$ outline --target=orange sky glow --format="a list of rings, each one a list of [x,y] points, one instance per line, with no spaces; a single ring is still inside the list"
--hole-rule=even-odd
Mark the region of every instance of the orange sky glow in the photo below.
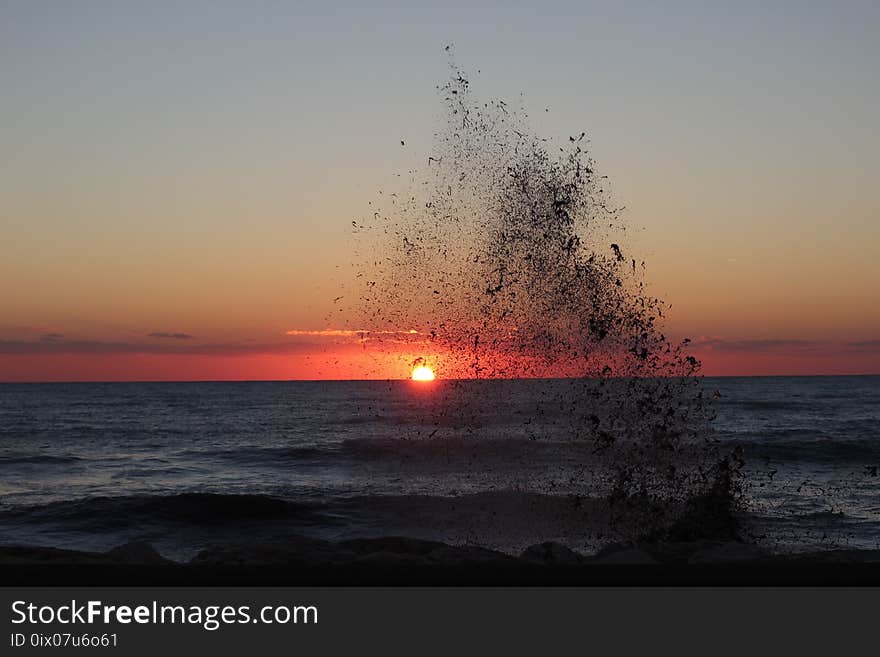
[[[261,345],[225,345],[156,350],[153,345],[73,343],[66,348],[55,343],[47,353],[40,353],[39,346],[30,353],[10,353],[14,345],[0,341],[0,381],[14,382],[63,381],[101,381],[270,380],[409,379],[415,363],[419,358],[441,378],[466,378],[474,375],[452,355],[432,351],[430,345],[378,346],[359,342],[297,345],[280,343]],[[709,339],[695,339],[689,351],[702,361],[701,373],[710,376],[870,374],[880,372],[880,345],[872,341],[861,343],[816,343],[804,341],[749,341],[731,342]],[[537,366],[530,369],[534,376],[569,376],[577,373],[560,365],[542,369]]]

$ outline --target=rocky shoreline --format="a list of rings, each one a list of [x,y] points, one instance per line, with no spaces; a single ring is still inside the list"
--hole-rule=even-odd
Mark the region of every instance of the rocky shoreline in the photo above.
[[[371,538],[334,542],[296,536],[278,542],[229,544],[205,548],[186,563],[168,560],[147,543],[131,542],[102,553],[33,546],[0,546],[0,576],[10,584],[93,583],[98,584],[194,583],[264,584],[268,583],[343,584],[620,584],[644,582],[666,584],[722,583],[831,583],[843,576],[841,583],[856,584],[880,581],[880,550],[833,550],[794,554],[774,554],[753,544],[734,541],[668,542],[611,546],[594,555],[584,556],[558,543],[540,543],[515,556],[476,546],[456,546],[438,542],[399,537]]]

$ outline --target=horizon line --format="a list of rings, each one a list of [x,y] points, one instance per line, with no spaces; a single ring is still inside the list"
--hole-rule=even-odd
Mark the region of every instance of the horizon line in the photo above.
[[[412,382],[411,377],[399,378],[319,379],[298,378],[284,379],[129,379],[85,380],[1,380],[0,385],[107,384],[142,383],[320,383],[391,382]],[[728,374],[710,375],[655,377],[508,377],[486,378],[441,378],[428,382],[415,382],[421,385],[447,381],[453,382],[472,381],[555,381],[589,379],[599,380],[641,378],[683,378],[706,379],[767,378],[833,378],[876,377],[880,376],[880,372],[874,373],[822,374]]]

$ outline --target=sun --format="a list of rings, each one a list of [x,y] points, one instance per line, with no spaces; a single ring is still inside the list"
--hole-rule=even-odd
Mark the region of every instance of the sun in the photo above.
[[[422,365],[415,367],[412,371],[412,381],[432,381],[436,378],[433,370],[427,366]]]

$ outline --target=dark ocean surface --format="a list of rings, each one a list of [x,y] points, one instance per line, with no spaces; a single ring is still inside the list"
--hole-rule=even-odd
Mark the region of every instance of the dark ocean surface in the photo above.
[[[168,557],[185,559],[209,544],[282,538],[299,533],[333,539],[369,536],[402,535],[484,545],[514,552],[543,540],[557,540],[589,553],[602,545],[592,530],[588,500],[601,497],[600,482],[593,476],[591,444],[571,438],[551,403],[536,413],[535,404],[564,381],[458,382],[454,394],[469,397],[466,418],[459,407],[444,409],[452,382],[328,382],[0,384],[0,544],[23,544],[105,550],[131,540],[148,540]],[[880,377],[704,378],[703,385],[722,394],[715,404],[714,439],[744,447],[748,504],[745,520],[755,540],[781,551],[841,547],[876,548],[880,543],[880,433]]]

